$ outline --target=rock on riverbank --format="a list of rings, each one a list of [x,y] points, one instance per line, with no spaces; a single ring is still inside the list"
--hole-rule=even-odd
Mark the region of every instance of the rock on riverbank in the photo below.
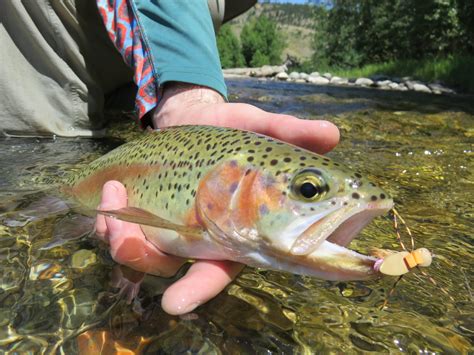
[[[332,75],[331,73],[325,73],[321,74],[318,72],[307,73],[295,71],[288,73],[287,66],[265,66],[258,68],[245,68],[223,69],[224,77],[246,77],[248,76],[260,78],[269,78],[273,80],[287,81],[298,83],[308,83],[316,85],[327,85],[350,86],[370,88],[374,88],[383,90],[406,91],[413,91],[440,95],[441,94],[455,94],[456,92],[452,89],[447,87],[440,82],[428,83],[421,82],[409,77],[399,78],[390,78],[384,75],[375,75],[369,78],[359,77],[361,78],[344,78]]]

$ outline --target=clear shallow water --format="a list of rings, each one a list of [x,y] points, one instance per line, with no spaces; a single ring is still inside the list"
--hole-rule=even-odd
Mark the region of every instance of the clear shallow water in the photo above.
[[[463,353],[473,351],[474,333],[474,310],[471,292],[474,266],[473,219],[473,168],[474,106],[472,98],[450,98],[418,94],[244,80],[228,82],[233,101],[249,102],[272,111],[289,113],[310,119],[327,118],[341,127],[342,141],[331,156],[369,175],[394,195],[398,208],[413,230],[417,245],[429,248],[438,256],[427,272],[448,292],[452,299],[422,276],[409,274],[399,283],[386,311],[378,310],[394,280],[389,278],[369,282],[335,283],[270,271],[247,269],[219,296],[187,317],[171,317],[160,310],[160,295],[170,280],[148,277],[139,295],[140,302],[129,305],[121,299],[113,285],[114,275],[119,270],[102,246],[87,236],[47,250],[43,249],[61,220],[55,216],[16,227],[0,226],[0,349],[20,353],[45,353],[59,350],[66,354],[130,349],[138,353],[300,353],[326,352],[349,353],[368,352],[434,352]],[[31,193],[47,188],[52,180],[80,167],[126,140],[138,135],[132,123],[118,122],[111,131],[111,138],[104,140],[70,139],[0,139],[0,220],[13,211],[23,209],[39,195]],[[391,223],[383,217],[372,223],[352,245],[362,251],[375,247],[399,249]]]

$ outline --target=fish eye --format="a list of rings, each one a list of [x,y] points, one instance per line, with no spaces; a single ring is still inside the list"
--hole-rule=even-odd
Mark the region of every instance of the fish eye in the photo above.
[[[300,199],[307,201],[317,201],[322,198],[325,194],[327,190],[327,185],[322,176],[319,175],[311,171],[304,171],[300,173],[293,179],[291,187],[292,193],[295,198]]]

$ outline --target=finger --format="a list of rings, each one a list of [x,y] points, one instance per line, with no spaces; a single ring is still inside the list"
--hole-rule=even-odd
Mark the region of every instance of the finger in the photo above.
[[[122,221],[112,217],[105,217],[105,228],[99,224],[98,228],[104,231],[110,244],[110,252],[113,259],[118,263],[128,266],[133,269],[144,272],[167,277],[174,275],[185,261],[183,259],[165,254],[159,250],[145,238],[143,232],[138,224],[131,223]],[[102,202],[100,208],[102,210],[113,210],[122,208],[127,206],[127,193],[125,188],[119,181],[110,181],[104,184]]]
[[[103,186],[101,198],[101,201],[98,208],[100,210],[111,210],[119,208],[127,205],[127,194],[125,189],[121,183],[117,181],[109,181]],[[104,215],[98,214],[96,220],[95,228],[96,232],[100,239],[107,242],[108,240],[106,219]]]
[[[163,295],[162,302],[162,308],[168,313],[174,315],[184,314],[190,312],[198,306],[206,302],[214,297],[224,289],[237,275],[242,270],[243,265],[238,263],[227,261],[219,261],[201,260],[194,263],[190,268],[184,277],[177,281],[167,289]]]
[[[165,254],[158,249],[144,238],[143,234],[138,231],[135,235],[131,230],[127,230],[127,235],[115,235],[112,231],[110,235],[110,251],[113,258],[117,263],[125,265],[135,270],[159,276],[168,277],[173,276],[177,271],[186,261],[185,259]]]
[[[323,120],[303,120],[289,115],[269,113],[251,105],[239,103],[227,103],[223,104],[215,105],[212,111],[212,115],[204,114],[208,112],[208,105],[201,108],[202,114],[190,119],[197,121],[191,123],[210,124],[219,126],[230,127],[252,131],[271,136],[276,138],[302,147],[320,153],[326,153],[335,147],[339,141],[340,134],[338,129],[333,123]]]
[[[269,113],[250,105],[242,104],[226,104],[229,106],[236,106],[231,110],[239,114],[236,118],[235,114],[230,114],[230,107],[228,114],[222,114],[223,118],[232,122],[238,123],[238,127],[246,130],[255,131],[320,153],[324,153],[334,148],[339,141],[339,131],[337,127],[329,121],[319,120],[304,120],[288,115]]]

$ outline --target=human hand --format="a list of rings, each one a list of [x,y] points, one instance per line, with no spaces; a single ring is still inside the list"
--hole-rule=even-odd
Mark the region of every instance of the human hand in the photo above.
[[[269,113],[247,104],[235,103],[228,103],[214,90],[189,84],[173,83],[166,86],[163,96],[152,118],[155,128],[189,124],[197,124],[230,127],[262,133],[320,153],[328,152],[339,142],[339,130],[331,122],[301,120],[293,116]],[[186,260],[166,254],[157,249],[154,245],[147,241],[139,225],[134,224],[99,215],[96,224],[97,234],[110,243],[111,254],[115,261],[140,271],[163,276],[172,276]],[[223,261],[197,260],[189,269],[185,276],[169,287],[162,296],[162,307],[168,313],[177,315],[190,312],[199,305],[208,301],[224,289],[241,270],[243,266],[235,262]],[[127,197],[125,188],[118,181],[111,181],[104,185],[100,209],[118,209],[127,206]]]

